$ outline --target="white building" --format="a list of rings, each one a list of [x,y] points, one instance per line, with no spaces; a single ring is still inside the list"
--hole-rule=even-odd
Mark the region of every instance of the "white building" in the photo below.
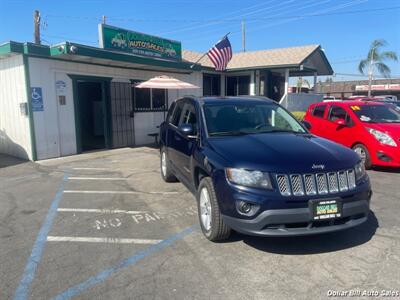
[[[319,45],[241,53],[234,55],[225,72],[215,72],[207,57],[192,65],[201,54],[184,50],[181,57],[170,58],[149,56],[146,52],[134,54],[122,50],[98,48],[74,43],[66,42],[53,46],[46,46],[29,43],[8,42],[0,46],[0,152],[18,157],[33,160],[38,160],[75,154],[96,149],[113,148],[149,144],[155,139],[147,134],[158,132],[157,126],[164,120],[166,108],[174,99],[186,95],[262,95],[279,100],[287,89],[289,76],[331,75],[333,71]],[[167,75],[197,85],[200,89],[177,91],[134,89],[133,83],[162,75]]]

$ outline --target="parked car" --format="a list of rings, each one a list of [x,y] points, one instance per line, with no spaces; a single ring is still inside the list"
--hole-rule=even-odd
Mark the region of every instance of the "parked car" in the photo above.
[[[317,135],[331,140],[353,149],[363,160],[367,169],[374,165],[381,166],[400,167],[400,110],[392,105],[371,101],[347,101],[345,102],[335,102],[317,103],[310,106],[307,111],[304,120],[309,123],[311,127],[310,131]]]
[[[386,98],[382,99],[377,98],[379,99],[373,101],[383,103],[385,104],[392,105],[398,108],[400,108],[400,101],[387,99]]]
[[[245,234],[265,236],[284,236],[307,235],[336,231],[356,226],[367,220],[371,193],[370,183],[362,162],[358,155],[349,149],[325,139],[314,136],[286,110],[274,101],[266,98],[245,96],[221,98],[185,98],[175,101],[170,108],[166,120],[160,127],[160,164],[162,178],[167,182],[179,180],[196,195],[199,219],[202,231],[209,240],[215,241],[227,239],[232,229]]]
[[[333,96],[324,96],[323,99],[323,101],[336,101],[336,98]]]
[[[372,97],[362,96],[352,96],[345,99],[347,101],[375,101],[376,99]]]
[[[381,95],[379,96],[374,96],[375,99],[383,100],[392,101],[398,101],[398,100],[397,96],[393,95]]]

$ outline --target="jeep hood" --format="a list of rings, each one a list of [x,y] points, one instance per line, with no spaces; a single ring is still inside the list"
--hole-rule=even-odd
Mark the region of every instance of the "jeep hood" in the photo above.
[[[263,134],[254,134],[239,136],[209,138],[208,142],[211,148],[228,162],[230,167],[242,168],[273,172],[296,173],[321,172],[335,171],[348,168],[352,168],[360,159],[352,150],[330,141],[310,134],[280,133],[267,133]]]

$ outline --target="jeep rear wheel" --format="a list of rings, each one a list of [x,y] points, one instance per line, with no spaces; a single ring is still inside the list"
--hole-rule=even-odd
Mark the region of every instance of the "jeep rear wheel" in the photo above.
[[[224,222],[221,215],[215,191],[211,179],[208,177],[204,177],[201,181],[198,188],[196,196],[197,200],[199,220],[202,231],[206,238],[212,241],[220,241],[224,240],[228,238],[230,234],[230,229]]]
[[[171,171],[170,166],[168,159],[167,154],[164,148],[161,150],[160,157],[160,163],[161,175],[164,181],[167,182],[176,182],[177,180],[177,179]]]

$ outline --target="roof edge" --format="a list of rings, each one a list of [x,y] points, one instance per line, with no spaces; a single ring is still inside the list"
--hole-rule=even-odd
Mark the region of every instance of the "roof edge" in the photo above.
[[[323,76],[331,75],[335,74],[334,73],[333,69],[326,56],[325,53],[322,48],[321,45],[317,45],[317,47],[305,58],[301,61],[300,65],[302,64],[310,57],[316,52],[319,51],[323,60],[327,66],[329,70],[329,74],[323,74]]]

